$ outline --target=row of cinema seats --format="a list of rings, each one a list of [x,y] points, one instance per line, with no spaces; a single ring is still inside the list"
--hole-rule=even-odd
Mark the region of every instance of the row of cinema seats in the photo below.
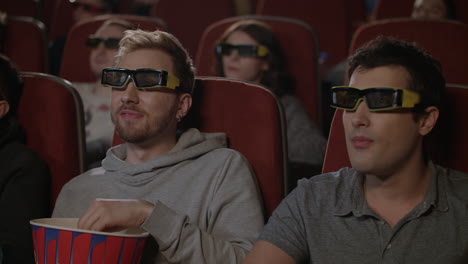
[[[322,109],[327,109],[326,103],[322,104],[322,98],[327,98],[327,94],[321,95],[319,70],[320,66],[318,62],[319,50],[317,38],[312,29],[308,25],[301,21],[289,18],[269,16],[241,16],[224,19],[211,24],[204,32],[199,43],[195,64],[198,76],[215,76],[215,59],[213,50],[216,42],[224,30],[232,24],[243,19],[257,19],[270,25],[279,39],[289,63],[289,68],[296,81],[295,95],[299,98],[314,122],[326,132],[330,114],[322,113]],[[451,83],[468,83],[467,76],[464,72],[467,62],[468,26],[462,23],[447,21],[431,21],[408,19],[394,19],[373,22],[359,27],[353,36],[352,44],[355,48],[379,34],[385,34],[422,43],[427,43],[427,47],[437,59],[443,61],[445,74]],[[76,25],[70,32],[65,46],[60,76],[72,82],[92,82],[94,79],[89,68],[89,51],[84,44],[87,37],[94,32],[107,19],[114,17],[126,19],[138,25],[141,29],[153,30],[157,28],[166,30],[167,26],[162,20],[154,18],[126,15],[104,15]],[[21,70],[25,71],[44,72],[47,56],[39,56],[45,48],[45,37],[41,32],[40,27],[35,24],[28,29],[27,25],[32,19],[16,18],[10,17],[10,26],[7,35],[7,42],[5,46],[5,54],[18,64]],[[23,34],[27,34],[32,40],[26,42],[22,40]],[[446,47],[450,47],[451,52],[447,52]],[[14,34],[14,32],[24,32],[21,34]],[[36,37],[36,42],[31,38]]]
[[[232,123],[218,118],[231,112],[240,105],[244,106],[245,102],[242,98],[256,98],[255,95],[238,93],[232,87],[241,85],[254,89],[254,85],[225,80],[198,77],[197,84],[202,95],[221,94],[203,99],[213,103],[211,107],[207,104],[197,111],[204,122],[198,124],[205,131],[227,131],[232,147],[241,151],[250,161],[258,177],[268,214],[272,211],[284,195],[288,179],[285,162],[284,136],[281,111],[273,102],[277,99],[269,93],[263,92],[258,94],[268,94],[269,102],[262,103],[261,99],[251,99],[255,104],[242,113],[234,114]],[[20,120],[26,127],[33,126],[27,130],[30,140],[29,144],[47,160],[53,174],[53,202],[63,184],[83,170],[83,141],[78,142],[76,148],[70,145],[70,141],[83,140],[82,135],[62,132],[65,128],[82,133],[82,115],[79,101],[73,92],[69,92],[69,102],[75,109],[69,117],[59,117],[37,129],[33,127],[42,125],[36,120],[45,120],[50,117],[35,117],[50,108],[40,109],[47,101],[53,110],[63,107],[59,102],[53,103],[59,92],[44,92],[49,88],[44,88],[28,99],[35,102],[22,103],[24,110],[20,110]],[[375,22],[361,27],[353,37],[351,52],[367,40],[383,33],[419,43],[441,61],[448,83],[468,84],[466,66],[468,59],[468,26],[460,23],[441,21],[417,21],[404,19]],[[285,49],[286,55],[290,58],[291,70],[299,82],[304,82],[296,92],[305,105],[311,115],[317,107],[319,89],[313,84],[318,82],[317,64],[318,48],[311,48],[317,39],[310,27],[302,22],[286,18],[253,16],[248,18],[261,19],[273,27]],[[462,127],[455,128],[455,120],[461,120],[465,111],[463,106],[467,99],[466,87],[462,85],[449,85],[453,109],[448,125],[441,126],[447,138],[453,140],[434,153],[448,153],[444,157],[445,161],[461,161],[452,167],[467,171],[462,162],[466,145],[462,138],[466,129]],[[213,45],[222,30],[241,18],[229,18],[218,22],[209,27],[203,35],[199,49],[203,50],[195,61],[201,73],[210,75]],[[348,165],[345,158],[335,153],[346,154],[344,143],[334,133],[342,133],[339,128],[340,112],[337,112],[333,123],[324,167],[324,171],[334,170],[342,165]],[[245,130],[252,127],[247,119],[262,109],[266,111],[260,115],[260,120],[253,124],[262,125],[254,130]],[[88,69],[86,60],[85,66],[75,63],[69,66],[71,74]],[[71,48],[71,54],[79,55],[87,60],[87,56],[83,56],[85,47],[77,45]],[[42,137],[48,137],[57,149],[47,150],[49,143],[42,141]],[[59,144],[57,135],[72,135]],[[25,81],[28,87],[43,87],[38,83],[30,85],[29,76]],[[77,26],[72,31],[73,35],[81,33]],[[229,90],[214,92],[208,89],[219,89],[230,89]],[[265,120],[266,112],[275,118]],[[70,151],[81,157],[69,157]],[[269,141],[259,146],[260,139]],[[453,165],[437,158],[442,164]],[[219,100],[230,104],[216,104]],[[34,99],[46,95],[44,100]],[[31,80],[41,79],[41,78],[31,77]],[[48,75],[46,79],[55,78]],[[67,86],[68,91],[74,91]],[[83,38],[88,34],[82,33]]]
[[[227,18],[216,22],[211,25],[204,31],[199,44],[195,64],[198,76],[216,76],[214,47],[222,34],[229,26],[238,21],[248,19],[253,19],[261,21],[269,25],[273,30],[283,48],[285,55],[288,59],[288,68],[296,81],[295,94],[305,107],[310,117],[319,127],[323,127],[328,121],[321,109],[327,109],[327,105],[322,105],[322,98],[327,98],[327,94],[321,95],[319,70],[320,66],[317,59],[319,50],[316,36],[310,26],[299,20],[282,17],[252,15]],[[443,63],[444,73],[449,83],[456,83],[463,84],[468,83],[468,76],[465,70],[468,66],[468,25],[457,22],[443,21],[418,20],[404,18],[378,21],[361,26],[355,33],[352,40],[351,52],[369,40],[380,34],[388,35],[410,41],[417,41]],[[83,44],[87,36],[97,29],[102,22],[110,17],[121,17],[126,18],[146,29],[153,27],[163,28],[165,24],[158,24],[159,20],[151,21],[147,18],[128,16],[107,15],[103,17],[97,17],[87,22],[81,23],[73,28],[69,35],[69,39],[65,47],[61,71],[61,77],[71,81],[92,81],[93,77],[88,66],[82,66],[80,71],[76,71],[77,65],[89,65],[89,51]],[[449,46],[451,52],[446,51]]]
[[[256,15],[281,16],[302,20],[316,31],[319,43],[319,51],[322,55],[322,60],[326,69],[345,59],[353,31],[356,27],[367,21],[366,14],[366,0],[331,0],[327,1],[313,0],[308,1],[298,0],[289,0],[286,9],[282,0],[259,0],[250,2],[255,6],[254,11]],[[214,22],[234,15],[234,0],[219,1],[215,0],[192,1],[188,0],[179,1],[165,0],[159,0],[151,9],[151,16],[161,19],[167,23],[167,29],[181,40],[188,49],[191,55],[195,57],[198,51],[197,46],[204,30]],[[13,1],[1,1],[0,9],[12,15],[30,16],[44,22],[48,29],[48,40],[52,40],[65,35],[72,29],[72,3],[68,0],[17,0]],[[377,0],[372,17],[375,20],[398,17],[409,17],[414,0]],[[457,9],[457,19],[468,24],[468,1],[462,0],[455,0],[455,5]],[[132,0],[119,0],[119,14],[131,13]]]
[[[288,174],[286,156],[284,114],[276,96],[263,87],[249,83],[213,77],[197,77],[194,104],[189,123],[206,132],[224,132],[228,135],[229,147],[237,150],[244,154],[251,164],[257,178],[262,195],[267,217],[271,214],[286,193]],[[25,86],[19,109],[19,120],[25,129],[29,146],[43,157],[48,165],[52,176],[51,187],[52,192],[51,199],[52,208],[62,186],[76,175],[83,172],[85,167],[84,154],[84,133],[81,100],[70,83],[58,77],[40,73],[21,73]],[[468,85],[463,86],[451,84],[447,86],[447,108],[433,136],[429,137],[430,157],[438,163],[468,173],[468,167],[466,162],[468,141],[466,137],[468,126],[462,120],[468,113],[465,106],[468,101]],[[323,172],[335,171],[350,165],[346,150],[342,120],[342,110],[337,110],[332,123],[323,170]],[[114,144],[123,143],[115,134]]]

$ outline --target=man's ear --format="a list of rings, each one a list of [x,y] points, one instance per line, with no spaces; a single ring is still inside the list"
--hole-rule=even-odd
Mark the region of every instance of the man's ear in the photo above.
[[[9,103],[5,100],[0,100],[0,118],[3,118],[9,111]]]
[[[425,114],[422,115],[418,121],[419,123],[419,133],[423,136],[424,136],[430,133],[436,124],[439,117],[439,109],[434,106],[430,106],[425,109]]]
[[[179,96],[179,104],[177,112],[177,116],[181,118],[186,116],[192,105],[192,98],[191,94],[187,93],[184,93]]]

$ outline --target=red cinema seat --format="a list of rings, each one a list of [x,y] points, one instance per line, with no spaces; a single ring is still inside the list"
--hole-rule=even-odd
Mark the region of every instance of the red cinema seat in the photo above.
[[[207,0],[200,0],[196,1],[190,0],[180,0],[176,1],[172,0],[158,0],[153,6],[151,13],[152,16],[160,18],[167,22],[169,32],[179,39],[192,58],[196,57],[197,47],[204,29],[214,22],[221,19],[229,17],[234,15],[234,6],[233,1]]]
[[[24,16],[33,18],[41,20],[43,16],[42,14],[41,1],[31,0],[18,0],[12,1],[5,0],[0,2],[0,11],[5,12],[9,15],[14,16]]]
[[[392,18],[409,18],[411,15],[414,3],[414,0],[377,0],[372,16],[372,20],[378,20]]]
[[[282,0],[258,0],[257,5],[257,15],[267,15],[289,17],[302,20],[314,29],[317,34],[319,42],[320,52],[326,53],[326,58],[324,66],[327,68],[339,63],[347,57],[350,38],[351,36],[351,19],[350,4],[349,0],[329,0],[325,1],[319,0],[290,0],[286,2]]]
[[[47,47],[46,30],[43,23],[30,17],[19,17],[9,16],[7,19],[5,46],[3,51],[18,67],[20,71],[48,72],[47,59]]]
[[[69,82],[58,77],[42,73],[22,72],[20,75],[24,82],[23,94],[19,105],[18,114],[18,119],[25,131],[27,139],[27,145],[39,154],[45,161],[49,168],[51,176],[51,208],[54,208],[55,201],[63,185],[74,177],[84,172],[85,166],[85,137],[83,113],[81,99],[78,94]]]

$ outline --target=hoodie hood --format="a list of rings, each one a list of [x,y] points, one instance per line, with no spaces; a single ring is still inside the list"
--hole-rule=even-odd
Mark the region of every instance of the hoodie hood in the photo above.
[[[124,175],[133,176],[148,173],[167,166],[171,166],[187,160],[193,159],[213,150],[227,147],[227,141],[225,133],[202,133],[197,129],[191,128],[182,134],[173,149],[167,153],[145,163],[134,165],[126,162],[126,148],[125,144],[119,145],[111,148],[107,151],[106,158],[103,160],[102,165],[105,170],[109,172],[117,172]]]

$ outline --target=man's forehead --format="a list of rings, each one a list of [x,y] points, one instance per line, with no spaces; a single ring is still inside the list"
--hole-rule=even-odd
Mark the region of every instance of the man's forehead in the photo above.
[[[174,73],[174,65],[171,56],[165,52],[159,49],[136,49],[122,56],[119,61],[118,67],[129,68],[127,69],[150,68],[164,70],[169,72]]]
[[[410,84],[411,79],[410,75],[407,70],[403,67],[398,65],[387,65],[371,68],[357,67],[351,76],[349,86],[360,88],[379,87],[391,87],[395,88],[408,89]]]

